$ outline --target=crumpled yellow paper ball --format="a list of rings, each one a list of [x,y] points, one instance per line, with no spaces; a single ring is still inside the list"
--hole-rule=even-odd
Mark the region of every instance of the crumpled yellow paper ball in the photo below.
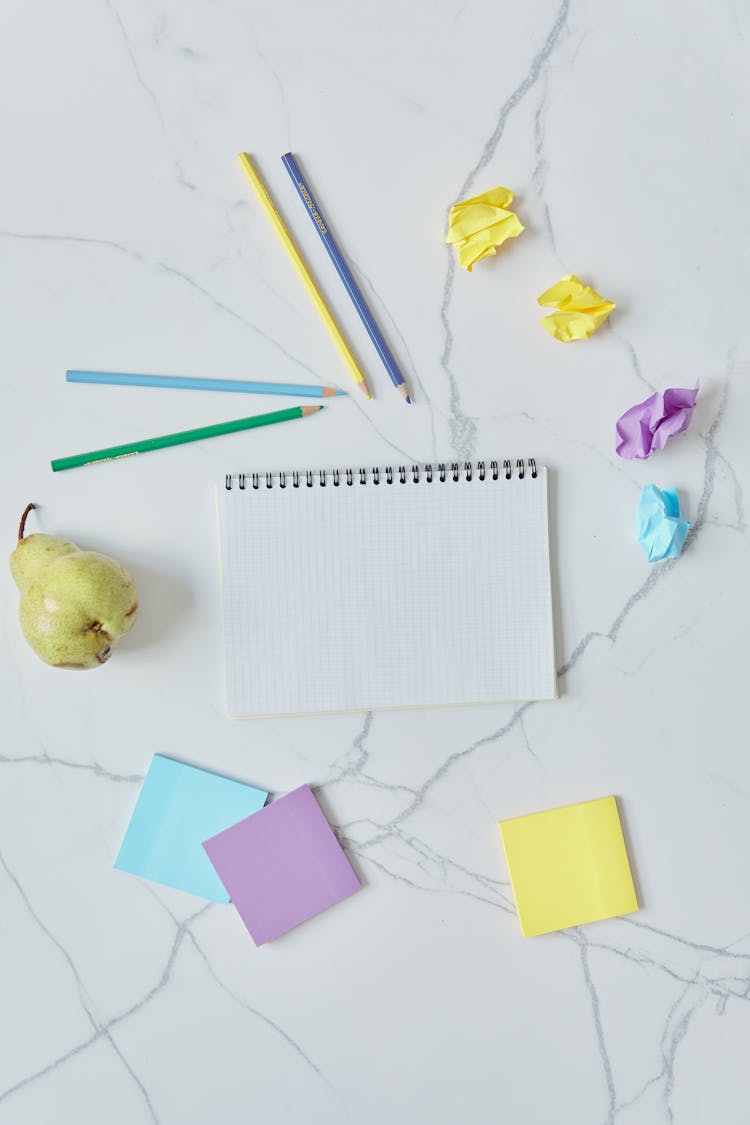
[[[453,205],[449,214],[447,243],[455,245],[459,264],[470,272],[474,264],[489,255],[495,255],[497,247],[510,238],[518,236],[524,229],[517,216],[508,209],[514,198],[514,193],[505,187],[498,186],[485,192]]]
[[[540,323],[553,337],[563,342],[568,342],[578,339],[587,339],[604,321],[616,306],[614,302],[606,300],[592,288],[584,285],[576,275],[568,275],[538,297],[538,303],[545,307],[559,308],[558,312],[542,319]]]

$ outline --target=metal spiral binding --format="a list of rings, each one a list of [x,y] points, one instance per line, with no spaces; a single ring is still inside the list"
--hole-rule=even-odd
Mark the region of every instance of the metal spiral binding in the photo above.
[[[332,487],[363,485],[436,483],[457,482],[463,478],[467,482],[505,479],[510,481],[514,474],[514,465],[510,459],[504,459],[501,466],[498,460],[430,463],[422,465],[404,465],[366,468],[326,469],[270,473],[254,473],[225,474],[225,489],[231,491],[235,477],[240,490],[246,490],[249,486],[254,490],[275,488],[276,477],[280,488],[294,487]],[[535,458],[515,460],[515,474],[520,481],[528,475],[534,480],[538,474]]]

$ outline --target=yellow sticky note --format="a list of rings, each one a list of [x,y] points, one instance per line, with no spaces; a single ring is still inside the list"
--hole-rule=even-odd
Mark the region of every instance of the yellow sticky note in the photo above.
[[[511,190],[500,185],[476,196],[453,204],[449,216],[449,227],[446,242],[455,245],[460,265],[470,272],[475,263],[485,257],[496,253],[496,248],[509,238],[518,236],[524,229],[517,217],[509,208],[515,196]]]
[[[544,292],[538,299],[539,305],[560,309],[557,313],[543,318],[540,323],[554,337],[562,342],[589,338],[616,306],[614,302],[606,300],[592,288],[584,285],[576,275],[568,275]]]
[[[610,796],[498,822],[500,829],[523,936],[529,937],[637,911],[638,906],[615,797]]]

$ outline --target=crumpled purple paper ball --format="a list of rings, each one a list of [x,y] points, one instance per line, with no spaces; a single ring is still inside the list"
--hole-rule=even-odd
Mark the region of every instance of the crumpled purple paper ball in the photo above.
[[[617,439],[616,452],[621,458],[642,459],[647,457],[655,450],[662,449],[671,438],[687,429],[690,423],[699,388],[697,383],[694,388],[670,388],[662,392],[657,392],[629,409],[616,422]]]

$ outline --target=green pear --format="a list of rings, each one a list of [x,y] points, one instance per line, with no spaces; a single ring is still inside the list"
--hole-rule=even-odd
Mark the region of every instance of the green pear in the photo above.
[[[130,576],[119,563],[104,554],[79,549],[72,541],[40,533],[24,536],[26,518],[35,505],[29,503],[22,516],[18,533],[18,541],[10,560],[11,572],[21,594],[19,610],[21,627],[29,644],[42,660],[55,667],[82,669],[96,667],[107,661],[121,636],[130,630],[136,618],[138,606],[137,592]]]

